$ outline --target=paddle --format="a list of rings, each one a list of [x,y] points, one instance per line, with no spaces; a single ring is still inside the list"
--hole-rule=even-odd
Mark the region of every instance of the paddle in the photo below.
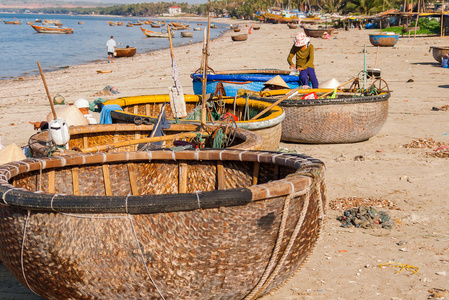
[[[86,153],[99,152],[104,150],[117,148],[127,146],[139,144],[144,143],[148,143],[164,141],[168,141],[173,139],[192,138],[197,136],[197,132],[186,132],[184,133],[164,136],[143,138],[132,140],[119,142],[105,145],[103,145],[81,149],[81,152]],[[202,134],[202,136],[208,136],[208,134]]]
[[[174,81],[174,87],[169,87],[170,104],[173,112],[173,116],[176,118],[180,118],[188,116],[187,115],[185,101],[183,92],[181,84],[179,80],[179,76],[178,69],[174,56],[173,49],[171,32],[169,27],[167,24],[167,28],[169,37],[171,55],[172,65],[172,77]]]
[[[266,108],[262,111],[252,118],[249,121],[254,120],[258,118],[264,114],[268,111],[272,109],[273,107],[277,105],[284,100],[288,98],[290,98],[297,94],[299,89],[299,87],[294,89],[289,92],[284,96],[268,107]]]
[[[50,104],[53,116],[56,121],[57,117],[55,109],[49,92],[44,75],[41,67],[39,61],[37,61],[37,63],[44,85],[46,91]]]

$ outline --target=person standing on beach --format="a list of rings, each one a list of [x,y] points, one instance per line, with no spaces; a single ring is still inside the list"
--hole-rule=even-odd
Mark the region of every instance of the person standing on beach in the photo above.
[[[108,55],[108,62],[113,62],[113,58],[115,50],[116,43],[112,35],[106,44]]]
[[[310,80],[312,84],[312,88],[318,88],[318,81],[315,73],[314,64],[314,46],[310,42],[310,38],[306,36],[306,34],[302,32],[298,32],[294,39],[294,44],[291,49],[287,59],[291,70],[295,69],[299,72],[300,85],[308,85]],[[296,69],[293,61],[293,57],[296,57]]]

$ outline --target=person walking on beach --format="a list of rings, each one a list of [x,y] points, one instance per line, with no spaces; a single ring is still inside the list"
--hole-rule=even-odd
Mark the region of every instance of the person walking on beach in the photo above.
[[[312,84],[312,88],[318,88],[318,80],[315,73],[314,64],[314,46],[310,42],[310,38],[306,36],[305,32],[298,32],[294,39],[294,44],[291,49],[287,59],[291,70],[295,69],[299,71],[300,85],[308,85],[310,80]],[[293,62],[293,57],[296,57],[296,68]]]
[[[106,44],[108,55],[108,62],[113,62],[113,58],[115,50],[116,43],[112,35]]]

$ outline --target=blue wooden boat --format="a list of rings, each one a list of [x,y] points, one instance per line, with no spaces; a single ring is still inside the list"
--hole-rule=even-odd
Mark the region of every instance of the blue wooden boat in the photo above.
[[[286,71],[273,69],[260,69],[258,70],[242,70],[230,71],[216,72],[213,74],[208,74],[207,77],[206,94],[214,93],[219,82],[221,82],[226,92],[226,96],[230,96],[234,97],[239,89],[244,89],[257,92],[264,88],[264,83],[276,76],[279,75],[291,89],[299,87],[299,76],[289,75],[290,71]],[[193,86],[194,94],[198,95],[202,95],[202,82],[203,74],[198,71],[190,75],[193,81]]]
[[[372,34],[369,35],[369,39],[372,45],[375,46],[386,47],[393,46],[398,42],[399,38],[399,34],[395,34],[394,32],[384,32],[386,33]]]

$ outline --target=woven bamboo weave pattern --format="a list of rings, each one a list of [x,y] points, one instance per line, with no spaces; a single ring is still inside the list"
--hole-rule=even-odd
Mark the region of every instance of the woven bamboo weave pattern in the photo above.
[[[162,295],[166,299],[242,299],[253,291],[260,282],[262,288],[257,290],[257,295],[262,296],[276,289],[297,272],[314,250],[324,223],[326,200],[324,184],[324,165],[318,160],[303,155],[233,150],[202,150],[198,151],[161,151],[64,156],[31,160],[0,166],[0,196],[3,200],[0,210],[0,259],[23,284],[46,299],[160,299]],[[179,194],[179,168],[186,168],[190,178],[187,194]],[[220,197],[230,194],[230,201],[243,197],[249,197],[244,204],[219,202]],[[153,205],[164,206],[164,213],[143,213],[147,207],[151,212]],[[78,173],[81,197],[72,195],[78,181],[69,178]],[[194,206],[177,209],[178,203],[188,203],[189,199],[194,199]],[[219,180],[234,188],[217,190]],[[114,196],[105,197],[105,189],[109,183]],[[130,195],[133,183],[138,187],[137,195]],[[110,173],[111,183],[104,178],[105,171]],[[130,174],[140,174],[135,184]],[[258,185],[250,185],[253,177],[257,177]],[[268,269],[268,280],[261,280]],[[223,165],[223,173],[218,172],[218,165]],[[87,185],[88,180],[98,184]],[[65,190],[67,195],[57,194]],[[48,193],[53,188],[56,194]],[[117,213],[101,212],[111,210]],[[279,250],[274,252],[276,244]]]

